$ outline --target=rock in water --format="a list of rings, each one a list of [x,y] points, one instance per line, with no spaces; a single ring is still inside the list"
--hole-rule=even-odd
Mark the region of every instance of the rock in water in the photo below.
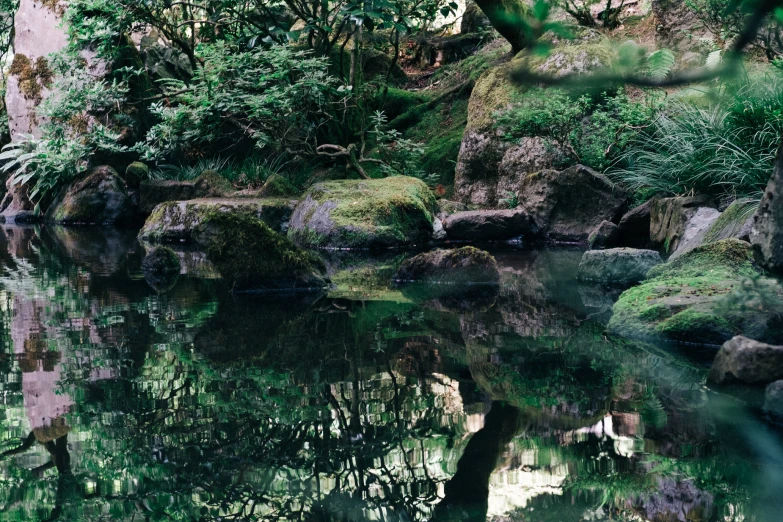
[[[616,248],[605,250],[591,250],[585,252],[580,263],[578,273],[578,279],[623,284],[634,283],[644,280],[649,270],[663,262],[659,253],[655,251],[626,248]]]
[[[765,342],[780,344],[783,340],[783,288],[777,280],[765,277],[752,262],[752,250],[749,244],[735,239],[728,239],[699,247],[668,263],[652,268],[643,283],[624,292],[614,306],[608,330],[612,333],[630,337],[655,338],[706,344],[721,344],[736,335],[741,334]]]
[[[609,221],[602,221],[590,234],[588,238],[588,244],[591,249],[611,248],[616,246],[618,235],[618,226]]]
[[[783,420],[783,380],[778,380],[768,385],[765,391],[765,399],[763,408],[773,419],[779,421]]]
[[[288,234],[291,239],[303,246],[334,248],[385,248],[411,245],[429,240],[432,234],[434,217],[437,211],[436,201],[428,187],[419,179],[403,176],[395,176],[381,179],[329,181],[316,184],[309,189],[293,214]]]
[[[627,209],[627,196],[624,191],[615,186],[604,176],[587,167],[578,165],[562,171],[547,170],[528,175],[521,183],[519,189],[520,209],[526,212],[539,228],[539,232],[551,240],[563,242],[586,242],[590,233],[603,221],[617,222]]]
[[[124,183],[113,168],[106,166],[95,167],[87,176],[76,180],[58,194],[47,212],[47,219],[60,224],[128,224],[133,218],[133,206]]]
[[[754,221],[751,233],[751,240],[758,260],[768,269],[783,274],[783,145],[777,152],[776,164],[772,177],[767,186],[758,209],[754,217]]]
[[[146,255],[142,263],[142,269],[145,279],[151,287],[157,291],[164,291],[172,287],[181,271],[181,263],[179,257],[170,247],[160,246],[155,248]]]
[[[444,220],[443,225],[448,239],[477,241],[488,240],[505,240],[517,237],[521,235],[528,236],[538,235],[538,228],[525,211],[517,209],[511,210],[490,210],[457,212],[450,215]]]
[[[457,249],[445,250],[441,249],[423,253],[406,260],[400,267],[394,277],[395,281],[404,282],[430,282],[469,283],[496,283],[499,279],[499,273],[497,263],[493,256],[487,252],[473,247],[468,246]]]
[[[783,346],[776,346],[763,343],[741,336],[736,336],[722,345],[716,356],[708,377],[708,382],[719,384],[738,382],[749,384],[765,384],[783,378]]]

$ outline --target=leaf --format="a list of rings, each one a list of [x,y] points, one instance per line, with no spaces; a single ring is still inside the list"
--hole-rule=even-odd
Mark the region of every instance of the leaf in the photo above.
[[[670,74],[675,63],[675,56],[673,52],[667,49],[661,49],[650,54],[647,58],[648,75],[655,79],[663,79]]]

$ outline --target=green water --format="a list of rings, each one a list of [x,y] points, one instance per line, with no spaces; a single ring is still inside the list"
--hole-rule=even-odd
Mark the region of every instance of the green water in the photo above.
[[[187,255],[188,273],[154,291],[139,271],[143,251],[132,234],[100,229],[5,228],[0,235],[0,315],[2,322],[0,368],[0,520],[126,521],[163,520],[393,520],[581,521],[586,520],[721,521],[783,521],[783,438],[758,412],[758,393],[743,398],[717,393],[704,386],[709,350],[648,345],[606,338],[602,332],[616,293],[575,282],[579,250],[506,248],[495,252],[503,273],[498,291],[478,287],[466,295],[389,287],[388,280],[404,253],[375,258],[362,254],[326,255],[336,287],[324,295],[231,296],[197,252]]]

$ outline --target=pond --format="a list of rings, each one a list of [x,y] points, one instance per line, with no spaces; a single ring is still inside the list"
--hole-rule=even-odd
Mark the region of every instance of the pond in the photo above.
[[[716,392],[703,385],[713,349],[648,344],[609,338],[603,332],[618,291],[575,282],[581,251],[561,248],[528,249],[523,245],[492,248],[502,271],[500,287],[459,294],[390,286],[392,270],[407,254],[324,253],[335,287],[321,295],[231,295],[195,252],[188,255],[190,272],[156,291],[139,270],[144,252],[132,232],[98,229],[5,227],[0,235],[0,307],[3,349],[0,359],[0,519],[9,521],[186,520],[418,521],[423,520],[561,521],[604,520],[703,521],[778,521],[783,513],[783,435],[764,421],[753,400]]]

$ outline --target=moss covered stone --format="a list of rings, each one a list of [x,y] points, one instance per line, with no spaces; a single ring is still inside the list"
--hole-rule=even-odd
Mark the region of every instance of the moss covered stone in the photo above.
[[[284,233],[297,202],[286,198],[206,198],[187,201],[174,201],[159,204],[148,217],[139,235],[142,240],[156,243],[175,242],[195,242],[200,230],[204,225],[205,220],[215,213],[226,213],[246,215],[261,220],[274,231]]]
[[[133,162],[125,169],[125,181],[127,186],[131,188],[138,188],[142,181],[149,178],[150,169],[147,165],[141,162]]]
[[[47,212],[47,220],[63,224],[126,224],[132,220],[133,206],[124,183],[113,168],[106,166],[101,166],[95,168],[87,175],[76,180],[59,193]]]
[[[272,174],[266,181],[258,194],[263,197],[287,197],[299,195],[300,191],[291,182],[284,177],[278,174]]]
[[[404,261],[394,276],[395,280],[399,282],[409,282],[413,281],[435,283],[497,283],[499,279],[499,273],[497,263],[494,257],[487,252],[471,246],[448,250],[440,249],[420,254]]]
[[[215,171],[207,170],[193,180],[187,181],[165,180],[145,180],[140,184],[139,199],[139,212],[144,215],[148,215],[160,204],[166,202],[178,202],[204,198],[217,198],[227,196],[233,193],[233,187],[230,182],[221,176]]]
[[[432,233],[432,225],[437,208],[435,199],[428,187],[419,179],[402,176],[396,176],[382,179],[329,181],[314,185],[305,195],[292,216],[288,234],[297,243],[307,246],[331,248],[384,248],[411,245],[428,239]]]
[[[613,308],[613,315],[608,326],[610,332],[628,337],[657,338],[705,344],[719,344],[740,333],[767,342],[779,342],[782,338],[783,287],[775,280],[764,276],[753,263],[751,246],[747,243],[732,238],[698,247],[670,262],[653,268],[648,273],[648,277],[642,284],[623,293]]]

